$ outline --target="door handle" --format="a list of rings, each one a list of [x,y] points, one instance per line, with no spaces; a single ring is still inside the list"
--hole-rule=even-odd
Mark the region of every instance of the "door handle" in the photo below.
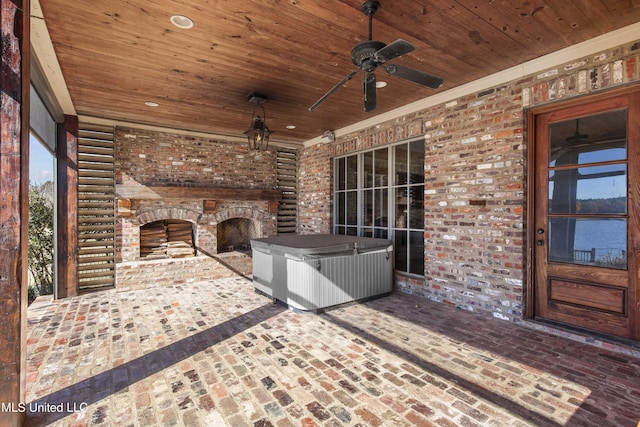
[[[544,245],[544,241],[541,239],[537,240],[536,241],[536,245],[538,246],[542,246]]]

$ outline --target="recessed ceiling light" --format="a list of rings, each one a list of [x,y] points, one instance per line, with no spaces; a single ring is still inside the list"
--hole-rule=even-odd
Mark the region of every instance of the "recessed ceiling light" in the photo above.
[[[286,129],[292,130],[296,128],[296,125],[286,125],[286,127],[285,125]]]
[[[150,101],[146,101],[148,102],[145,102],[145,105],[149,107],[158,107],[159,105],[158,103]]]
[[[189,18],[185,16],[181,15],[173,15],[170,19],[171,23],[177,27],[183,29],[189,29],[193,27],[194,25],[193,21]]]
[[[383,87],[387,86],[387,82],[383,81],[377,81],[376,84],[376,88],[383,88]]]

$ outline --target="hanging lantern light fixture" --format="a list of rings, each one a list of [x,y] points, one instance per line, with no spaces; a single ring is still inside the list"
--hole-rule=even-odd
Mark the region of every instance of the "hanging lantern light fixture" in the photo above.
[[[264,104],[268,98],[264,95],[254,92],[248,95],[248,101],[254,104],[251,124],[248,130],[243,133],[248,136],[247,137],[249,148],[251,150],[267,150],[269,139],[271,132],[266,124],[266,114]],[[262,117],[260,114],[260,109],[262,112]]]

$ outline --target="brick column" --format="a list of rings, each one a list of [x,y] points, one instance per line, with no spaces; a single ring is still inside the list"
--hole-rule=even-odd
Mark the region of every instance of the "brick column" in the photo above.
[[[2,44],[0,76],[0,95],[1,99],[0,122],[1,126],[0,147],[0,405],[0,426],[20,426],[23,418],[18,405],[24,403],[25,389],[27,282],[28,207],[29,103],[29,0],[0,0],[0,14]]]

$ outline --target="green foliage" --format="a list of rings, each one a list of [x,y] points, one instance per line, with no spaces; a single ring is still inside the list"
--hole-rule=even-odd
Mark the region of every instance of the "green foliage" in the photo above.
[[[53,293],[53,265],[54,231],[53,185],[50,181],[39,186],[31,186],[29,196],[29,238],[28,255],[29,285],[29,302],[41,295],[49,295]]]
[[[618,197],[616,198],[584,199],[576,201],[576,213],[583,213],[594,214],[601,213],[622,213],[626,212],[626,205],[627,201],[626,197]]]

